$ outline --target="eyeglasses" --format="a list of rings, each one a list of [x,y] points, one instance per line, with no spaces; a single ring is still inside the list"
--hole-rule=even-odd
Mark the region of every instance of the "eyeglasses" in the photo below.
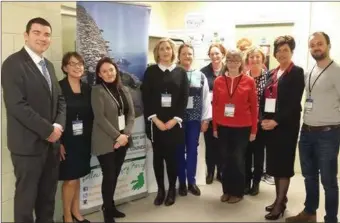
[[[74,62],[69,62],[68,64],[73,67],[79,66],[80,67],[84,66],[85,65],[81,62],[76,63]]]
[[[237,64],[242,62],[239,60],[226,60],[227,63],[232,63]]]

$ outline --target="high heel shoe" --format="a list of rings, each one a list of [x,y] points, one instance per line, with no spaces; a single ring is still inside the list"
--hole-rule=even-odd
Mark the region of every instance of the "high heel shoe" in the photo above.
[[[266,215],[265,214],[265,219],[268,220],[278,220],[279,218],[284,216],[284,213],[286,209],[286,205],[281,205],[281,209],[279,213],[275,214],[274,214],[271,212]]]
[[[265,207],[265,209],[267,212],[271,212],[273,209],[276,203],[276,199],[274,203],[270,205]],[[287,196],[286,198],[285,196],[284,202],[285,206],[287,204],[288,200]]]
[[[90,221],[84,218],[85,219],[81,220],[77,219],[72,213],[72,217],[74,222],[85,223],[90,223]]]

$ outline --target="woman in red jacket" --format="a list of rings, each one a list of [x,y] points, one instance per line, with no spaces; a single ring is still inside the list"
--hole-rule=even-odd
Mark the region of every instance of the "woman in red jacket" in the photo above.
[[[248,142],[255,140],[257,129],[258,107],[256,88],[255,82],[253,78],[243,73],[243,64],[241,52],[236,51],[229,51],[226,56],[226,65],[223,74],[215,80],[213,92],[213,120],[214,136],[218,138],[222,156],[222,180],[223,194],[221,197],[221,202],[236,203],[242,200],[244,194],[245,180],[245,155]]]

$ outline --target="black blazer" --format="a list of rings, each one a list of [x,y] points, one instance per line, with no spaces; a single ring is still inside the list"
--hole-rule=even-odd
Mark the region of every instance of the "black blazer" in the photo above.
[[[157,64],[156,65],[152,65],[147,68],[144,75],[144,80],[142,86],[142,98],[144,106],[144,113],[146,124],[146,133],[148,138],[151,139],[151,124],[147,117],[156,114],[159,119],[165,123],[175,117],[181,118],[183,121],[189,95],[189,83],[186,72],[182,67],[177,67],[169,73],[166,73],[161,70]],[[161,133],[155,125],[153,128],[154,136],[154,140],[169,141],[176,143],[181,143],[184,138],[184,131],[178,124],[172,129]],[[172,95],[171,108],[163,108],[161,105],[161,96],[164,92]]]
[[[45,58],[47,68],[51,78],[52,86],[52,95],[49,89],[48,84],[40,71],[25,49],[23,47],[21,50],[11,55],[3,62],[2,67],[1,82],[3,89],[3,96],[7,114],[7,128],[8,148],[13,154],[22,155],[38,155],[43,153],[51,144],[46,140],[54,130],[52,123],[57,123],[65,128],[66,114],[66,108],[65,101],[60,88],[55,72],[53,64]],[[54,146],[59,149],[58,142]]]
[[[260,103],[260,108],[262,116],[262,120],[265,119],[272,119],[276,121],[279,125],[293,123],[300,120],[301,113],[302,109],[301,105],[301,101],[305,85],[304,78],[304,71],[300,66],[293,65],[290,70],[285,71],[288,73],[282,75],[278,83],[278,89],[276,105],[276,109],[275,113],[264,113],[265,101],[265,95],[262,96]],[[266,86],[268,86],[273,83],[273,78],[274,70],[270,71],[268,80]]]

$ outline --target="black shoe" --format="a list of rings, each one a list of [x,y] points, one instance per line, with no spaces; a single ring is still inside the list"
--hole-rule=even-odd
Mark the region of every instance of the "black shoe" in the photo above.
[[[249,194],[251,189],[250,190],[250,186],[246,186],[246,188],[244,190],[244,194],[247,195]]]
[[[126,215],[123,213],[117,210],[114,200],[112,201],[113,215],[115,218],[124,218]],[[103,211],[103,207],[102,205],[102,209]]]
[[[84,218],[84,220],[78,220],[72,213],[72,217],[74,222],[85,223],[90,223],[90,221]]]
[[[265,209],[267,212],[271,212],[273,209],[276,203],[276,201],[274,201],[274,203],[270,205],[265,207]],[[284,202],[285,206],[287,204],[288,200],[287,196],[286,198],[285,196]]]
[[[127,216],[122,212],[119,211],[115,208],[114,207],[113,214],[114,218],[123,218]]]
[[[209,174],[206,178],[206,184],[212,184],[213,180],[213,175]]]
[[[190,191],[193,195],[198,196],[202,195],[201,194],[201,192],[199,188],[196,184],[192,184],[191,186],[189,183],[188,187],[189,193]]]
[[[159,189],[156,197],[154,201],[154,205],[158,206],[163,204],[165,197],[165,190],[163,189]]]
[[[271,212],[266,215],[265,214],[265,219],[268,220],[277,220],[282,216],[283,218],[284,214],[285,210],[286,210],[286,206],[285,205],[281,205],[281,207],[279,208],[281,208],[279,212],[274,214],[274,213]]]
[[[255,196],[259,194],[259,183],[253,183],[252,187],[249,192],[249,193],[251,196]]]
[[[187,196],[188,189],[187,188],[186,184],[180,184],[179,187],[178,191],[180,196]]]
[[[168,190],[168,192],[165,202],[165,206],[170,206],[174,204],[175,202],[176,193],[176,189],[174,188],[172,188]]]
[[[105,208],[103,208],[104,223],[114,223],[115,221],[112,213],[112,209],[110,210],[105,210]]]

